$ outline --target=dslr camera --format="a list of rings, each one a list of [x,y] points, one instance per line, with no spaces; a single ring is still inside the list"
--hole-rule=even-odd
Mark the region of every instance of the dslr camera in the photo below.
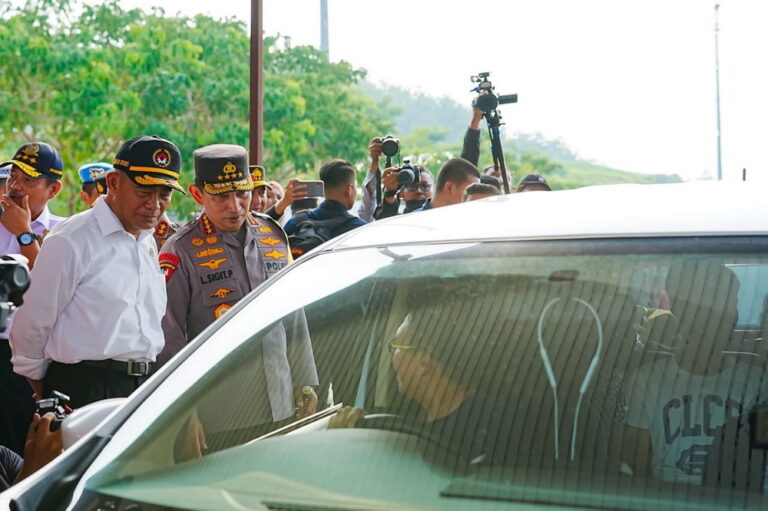
[[[489,78],[490,72],[484,72],[477,75],[471,76],[471,81],[478,84],[472,91],[478,93],[471,105],[478,108],[485,113],[489,113],[497,109],[500,104],[505,104],[516,103],[518,99],[517,94],[499,95],[494,94],[495,88],[492,84]]]
[[[410,158],[404,158],[403,163],[397,170],[399,185],[404,186],[420,182],[421,168],[417,165],[413,165]]]
[[[23,295],[28,288],[30,283],[29,270],[27,266],[27,259],[20,255],[2,255],[0,258],[0,329],[5,330],[8,325],[8,319],[13,309],[22,305],[23,301]]]
[[[388,157],[393,157],[399,153],[399,140],[392,135],[390,134],[382,137],[380,141],[383,154]]]
[[[55,431],[59,429],[62,422],[71,411],[69,407],[70,397],[58,391],[53,391],[51,398],[39,399],[36,403],[36,408],[35,413],[38,413],[42,417],[47,413],[53,413],[55,417],[54,421],[51,422],[50,431]]]

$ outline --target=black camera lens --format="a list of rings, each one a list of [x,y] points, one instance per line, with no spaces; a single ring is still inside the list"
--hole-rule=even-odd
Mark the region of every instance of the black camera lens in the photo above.
[[[492,93],[488,93],[477,97],[475,102],[475,106],[484,112],[488,112],[492,111],[496,109],[498,105],[498,100],[496,96]]]
[[[391,135],[389,135],[381,139],[382,153],[385,155],[391,157],[396,155],[399,151],[399,140],[395,138]]]
[[[418,180],[418,170],[411,168],[401,168],[398,173],[398,183],[401,185],[408,185]]]

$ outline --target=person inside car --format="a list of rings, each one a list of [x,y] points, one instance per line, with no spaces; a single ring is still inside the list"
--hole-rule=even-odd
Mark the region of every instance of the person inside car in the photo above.
[[[622,433],[622,460],[634,474],[641,475],[651,472],[662,481],[701,484],[710,447],[721,426],[732,418],[740,416],[744,410],[768,396],[768,389],[762,368],[725,355],[738,318],[737,301],[739,282],[733,272],[715,260],[685,260],[671,266],[666,281],[672,315],[678,322],[678,333],[672,355],[643,365],[629,377],[623,388],[624,422]]]
[[[405,403],[415,402],[418,407],[401,406],[400,425],[404,426],[403,431],[417,429],[426,436],[435,440],[461,461],[476,463],[486,463],[503,458],[508,449],[509,434],[503,434],[505,407],[499,407],[494,398],[495,394],[487,389],[482,380],[483,359],[489,353],[476,344],[467,342],[460,336],[458,325],[472,320],[459,312],[454,318],[427,335],[425,328],[429,319],[427,315],[409,314],[398,328],[394,341],[388,346],[399,392]],[[359,408],[344,407],[331,420],[327,429],[366,427],[366,411]],[[457,311],[466,311],[466,308],[456,308]],[[399,429],[396,423],[393,429]]]

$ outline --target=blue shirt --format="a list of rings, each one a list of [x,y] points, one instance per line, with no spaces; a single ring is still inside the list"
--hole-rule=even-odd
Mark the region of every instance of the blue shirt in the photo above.
[[[367,224],[364,220],[349,213],[347,209],[338,201],[327,199],[321,203],[318,207],[307,212],[308,219],[317,220],[323,220],[345,216],[350,219],[332,232],[332,237],[336,237],[353,229]],[[293,234],[296,226],[296,221],[294,216],[285,225],[285,232],[289,235]]]

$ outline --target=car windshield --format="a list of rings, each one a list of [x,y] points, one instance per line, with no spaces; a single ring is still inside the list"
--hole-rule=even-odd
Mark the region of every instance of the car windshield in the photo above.
[[[761,439],[762,406],[768,399],[765,334],[768,287],[768,243],[762,238],[735,237],[474,243],[353,249],[308,258],[237,308],[227,320],[124,425],[85,482],[86,494],[97,502],[149,503],[173,509],[474,509],[524,503],[609,509],[663,509],[766,508],[766,439]],[[295,386],[305,368],[308,336],[318,376],[318,414],[297,424],[280,412],[282,361],[287,361]]]

